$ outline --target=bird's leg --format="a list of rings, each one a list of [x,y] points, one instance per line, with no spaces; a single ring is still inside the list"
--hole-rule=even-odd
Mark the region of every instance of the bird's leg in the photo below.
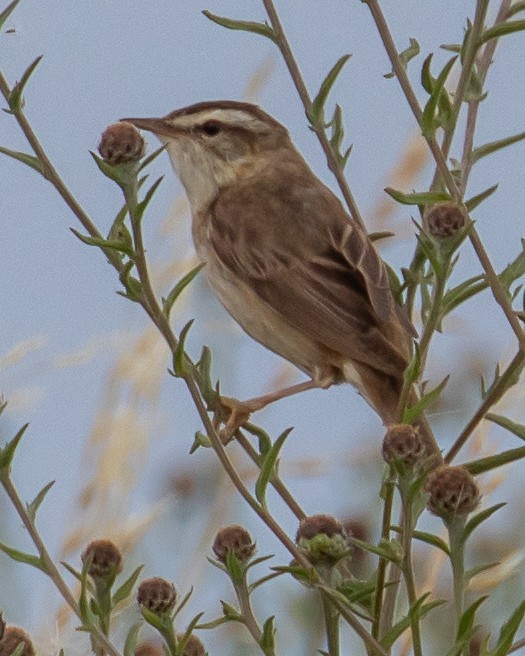
[[[256,411],[260,410],[276,401],[296,394],[308,390],[328,387],[333,382],[331,381],[313,379],[274,391],[270,393],[243,401],[238,400],[230,397],[221,397],[221,403],[230,411],[230,415],[224,427],[221,432],[221,437],[224,443],[227,443],[237,429],[247,422],[251,414]]]

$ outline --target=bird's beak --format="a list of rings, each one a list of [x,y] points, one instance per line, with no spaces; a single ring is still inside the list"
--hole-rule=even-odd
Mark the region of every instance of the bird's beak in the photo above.
[[[163,118],[123,118],[119,121],[130,123],[139,129],[145,130],[153,133],[158,136],[174,137],[177,131],[177,130],[170,122]]]

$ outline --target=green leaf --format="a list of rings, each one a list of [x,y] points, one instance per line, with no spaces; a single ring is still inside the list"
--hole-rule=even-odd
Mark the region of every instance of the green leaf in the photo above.
[[[484,157],[498,151],[499,150],[525,139],[525,131],[508,137],[485,144],[474,149],[472,153],[472,162],[475,163]]]
[[[211,442],[208,436],[200,431],[197,431],[194,436],[194,440],[189,452],[190,455],[194,453],[199,447],[210,448],[211,446]]]
[[[420,47],[418,41],[413,38],[409,38],[409,46],[404,50],[399,53],[399,58],[405,70],[410,60],[417,56],[420,52]],[[390,79],[395,77],[395,73],[393,69],[390,73],[384,75],[383,78]]]
[[[356,603],[362,605],[367,609],[371,609],[371,601],[374,597],[376,586],[375,582],[352,580],[347,580],[337,588],[345,597],[348,603]]]
[[[437,126],[436,123],[436,110],[437,110],[441,95],[445,92],[444,85],[451,70],[457,59],[457,56],[453,56],[446,64],[435,81],[432,86],[432,91],[430,97],[425,106],[421,122],[422,132],[424,136],[430,136],[434,133]]]
[[[478,47],[495,38],[499,38],[516,32],[525,30],[525,20],[517,20],[513,21],[507,21],[499,23],[488,29],[483,32],[478,43]]]
[[[225,562],[226,569],[235,587],[243,582],[244,574],[245,569],[242,562],[238,559],[233,549],[228,549]]]
[[[236,20],[218,16],[213,14],[207,10],[202,11],[203,15],[213,22],[228,29],[237,30],[255,33],[270,39],[275,43],[277,43],[277,37],[272,27],[266,23],[261,23],[246,21]]]
[[[147,207],[154,195],[159,186],[163,180],[164,176],[162,176],[157,179],[146,193],[144,199],[140,202],[137,205],[134,209],[133,212],[132,220],[138,223],[141,221],[145,211]]]
[[[124,600],[128,598],[138,577],[143,569],[144,565],[140,565],[142,566],[137,567],[124,583],[116,590],[112,596],[112,600],[113,606]]]
[[[441,393],[448,382],[450,376],[446,376],[440,384],[432,390],[424,395],[412,406],[406,409],[403,415],[403,422],[409,424],[419,417],[429,405],[438,399]]]
[[[505,656],[508,654],[513,642],[515,636],[525,614],[525,601],[522,601],[508,620],[503,626],[500,632],[495,649],[491,652],[491,656]]]
[[[344,130],[342,110],[341,105],[336,104],[332,118],[329,124],[331,131],[330,143],[334,151],[340,155],[340,151],[344,135]]]
[[[328,96],[339,74],[351,55],[347,54],[340,58],[328,73],[321,84],[320,88],[311,105],[308,115],[312,125],[317,125],[321,122],[324,122],[324,107]]]
[[[174,304],[182,292],[204,267],[206,263],[202,262],[194,268],[180,280],[176,284],[169,293],[166,299],[163,299],[163,312],[168,319]]]
[[[36,496],[34,500],[26,506],[29,515],[32,521],[35,521],[36,514],[47,493],[51,488],[54,485],[55,481],[51,481],[42,488],[42,489]]]
[[[445,293],[442,304],[442,319],[444,317],[461,304],[470,298],[484,290],[488,287],[486,280],[485,274],[481,274],[468,279]]]
[[[501,502],[490,507],[476,514],[469,519],[464,528],[463,533],[463,540],[466,541],[473,531],[484,521],[494,514],[498,510],[506,505],[506,502]]]
[[[222,600],[221,599],[221,604],[225,618],[231,621],[243,621],[242,616],[234,606]]]
[[[4,154],[14,159],[23,163],[32,168],[42,175],[44,175],[43,169],[38,158],[32,155],[25,153],[8,149],[0,146],[0,153]]]
[[[498,276],[499,279],[502,285],[509,288],[514,281],[525,275],[525,241],[523,238],[521,241],[522,250],[518,255]]]
[[[30,565],[40,570],[45,573],[47,573],[44,563],[40,557],[36,556],[17,550],[6,545],[0,542],[0,551],[4,552],[8,556],[13,560],[19,562],[25,563]]]
[[[387,540],[382,538],[377,546],[367,543],[356,538],[350,537],[348,541],[364,550],[379,556],[379,557],[394,563],[398,565],[402,562],[403,552],[402,546],[398,540]]]
[[[520,438],[520,439],[525,440],[525,426],[512,421],[506,417],[492,413],[487,413],[484,418],[495,423],[511,432]]]
[[[383,190],[395,200],[400,203],[408,205],[412,205],[425,206],[425,205],[450,200],[450,196],[443,192],[426,192],[407,194],[389,187],[388,187]]]
[[[483,573],[500,565],[499,561],[494,562],[482,565],[469,569],[465,573],[465,578],[466,582],[470,582],[474,578],[480,574]]]
[[[411,625],[413,618],[420,619],[433,609],[446,602],[443,600],[438,600],[425,604],[423,603],[430,593],[426,593],[413,603],[406,616],[397,623],[385,634],[381,640],[381,645],[387,649],[391,647],[403,632],[407,630]]]
[[[0,449],[0,481],[3,477],[8,475],[16,449],[29,425],[27,422],[6,445],[4,448]]]
[[[460,619],[456,637],[456,641],[467,641],[471,638],[475,628],[474,623],[477,610],[488,597],[488,595],[479,598],[465,610]]]
[[[134,262],[131,260],[125,264],[119,273],[119,279],[125,288],[126,292],[117,291],[117,293],[134,302],[139,302],[142,294],[142,285],[138,279],[131,275],[131,271],[134,266]]]
[[[20,0],[13,0],[0,14],[0,29],[3,29],[2,28],[5,23],[7,19],[16,7],[18,4]]]
[[[473,210],[496,191],[499,185],[495,184],[482,192],[471,198],[465,202],[465,207],[469,214]]]
[[[260,639],[259,643],[264,654],[274,654],[275,650],[275,617],[271,616],[264,622],[261,639]]]
[[[74,235],[84,243],[91,246],[95,246],[102,249],[106,249],[115,250],[131,257],[133,256],[133,250],[125,241],[111,240],[105,239],[101,237],[92,237],[83,235],[74,228],[70,228]]]
[[[436,547],[442,551],[448,556],[450,556],[450,550],[448,546],[444,540],[435,535],[425,532],[416,530],[412,534],[413,538],[426,543],[432,546]]]
[[[126,636],[123,651],[123,656],[135,656],[136,649],[138,640],[138,636],[143,623],[140,621],[131,626]]]
[[[520,447],[496,454],[467,463],[461,465],[474,476],[475,476],[519,460],[525,458],[525,447]]]
[[[154,151],[150,155],[143,159],[138,169],[139,172],[146,168],[149,164],[153,162],[160,154],[166,150],[168,144],[164,144]]]
[[[266,491],[268,484],[276,474],[279,453],[286,439],[293,429],[291,426],[281,434],[272,445],[269,451],[267,452],[261,465],[261,469],[255,487],[255,493],[256,497],[263,507],[266,507]]]
[[[22,108],[24,103],[23,96],[23,90],[29,79],[42,59],[43,55],[40,55],[30,64],[23,74],[20,80],[15,85],[9,94],[7,99],[11,110],[15,113],[19,112]]]
[[[421,83],[424,89],[429,95],[431,94],[435,84],[435,80],[431,74],[430,69],[431,62],[434,54],[429,54],[425,59],[422,66],[421,75]]]
[[[192,319],[187,322],[181,331],[178,344],[174,352],[173,358],[174,374],[178,377],[184,377],[187,373],[187,364],[185,350],[185,341],[189,331],[195,319]]]
[[[417,341],[414,346],[414,352],[403,374],[405,384],[410,384],[417,380],[421,372],[421,357],[419,345],[418,346]]]

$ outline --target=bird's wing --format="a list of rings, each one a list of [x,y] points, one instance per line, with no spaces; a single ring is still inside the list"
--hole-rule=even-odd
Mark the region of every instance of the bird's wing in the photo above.
[[[259,297],[303,334],[335,351],[386,373],[398,376],[406,363],[407,331],[399,322],[398,313],[390,289],[386,269],[377,252],[363,231],[350,222],[338,199],[318,180],[289,189],[272,176],[266,191],[259,186],[255,197],[252,186],[232,188],[220,195],[213,205],[210,236],[214,251],[221,262],[237,279],[250,287]],[[403,332],[403,339],[392,340],[392,331],[383,330],[386,324]]]

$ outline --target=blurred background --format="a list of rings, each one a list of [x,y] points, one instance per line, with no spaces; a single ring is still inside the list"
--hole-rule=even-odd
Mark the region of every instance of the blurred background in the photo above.
[[[210,450],[188,453],[200,423],[183,384],[167,375],[168,352],[139,307],[116,294],[120,283],[100,252],[79,242],[68,227],[81,228],[53,188],[33,171],[3,156],[0,160],[0,391],[9,402],[0,426],[2,444],[26,421],[31,425],[17,453],[13,475],[22,496],[29,501],[50,479],[56,482],[39,513],[39,527],[52,554],[79,567],[79,552],[93,537],[113,538],[125,551],[128,570],[145,561],[145,576],[159,575],[174,581],[181,593],[196,589],[182,620],[204,609],[209,620],[220,615],[219,599],[234,600],[226,579],[206,562],[216,530],[229,522],[247,525],[257,541],[259,554],[276,554],[270,565],[287,564],[287,553],[237,497]],[[53,163],[101,231],[106,233],[122,202],[118,188],[100,174],[88,151],[95,150],[102,129],[122,116],[158,116],[200,100],[247,99],[258,103],[289,128],[294,141],[315,172],[338,193],[278,51],[271,42],[252,34],[228,31],[206,20],[200,10],[246,20],[265,21],[263,4],[255,0],[188,2],[120,0],[88,2],[22,0],[0,35],[0,65],[12,86],[35,57],[45,55],[26,90],[26,114]],[[311,95],[340,55],[353,53],[329,99],[343,106],[348,144],[354,144],[346,175],[370,231],[391,230],[397,237],[380,242],[383,257],[397,269],[408,264],[414,249],[414,209],[393,205],[382,189],[424,190],[431,180],[432,166],[396,80],[383,78],[391,70],[366,6],[362,2],[289,0],[276,6]],[[379,531],[382,424],[351,387],[343,386],[283,400],[255,418],[273,437],[294,425],[282,454],[281,475],[307,513],[327,512],[353,524],[357,535],[374,541]],[[448,319],[431,352],[427,378],[434,385],[451,373],[446,393],[429,418],[444,449],[450,445],[480,402],[480,375],[492,379],[496,362],[508,363],[515,353],[515,339],[489,292],[484,292]],[[302,379],[298,371],[247,338],[214,299],[200,278],[183,295],[173,318],[177,330],[195,316],[187,348],[196,359],[204,343],[213,349],[213,379],[220,378],[223,393],[244,398]],[[473,172],[467,198],[499,182],[498,192],[474,212],[478,230],[498,272],[519,253],[523,227],[525,146],[521,143],[483,160]],[[523,529],[520,508],[524,480],[515,464],[502,475],[483,478],[487,504],[514,499],[490,524],[472,552],[472,562],[499,560],[504,566],[484,584],[489,591],[496,581],[511,576],[516,584],[494,593],[482,619],[492,631],[520,598]],[[42,575],[0,554],[0,605],[7,620],[32,630],[43,653],[88,649],[85,636],[76,634],[58,595]],[[194,265],[187,203],[165,155],[151,165],[151,179],[166,175],[145,219],[148,255],[159,295]],[[408,46],[410,36],[419,40],[422,53],[409,64],[409,74],[423,103],[419,74],[424,58],[433,51],[436,72],[449,56],[438,46],[462,41],[467,16],[473,16],[475,3],[408,1],[384,7],[399,51]],[[476,145],[523,131],[523,35],[504,38],[486,83],[489,94],[480,111]],[[279,653],[310,654],[323,647],[314,598],[278,578],[255,596],[261,619],[276,613]],[[211,653],[257,654],[243,628],[228,626],[201,636]],[[487,422],[457,463],[516,445],[517,440]],[[29,540],[4,495],[0,495],[0,541],[31,551]],[[421,567],[421,589],[436,588],[436,595],[448,595],[449,568],[434,558],[431,572]],[[0,146],[26,151],[28,147],[12,116],[0,114]],[[522,421],[523,389],[516,386],[496,411]],[[475,255],[467,242],[453,280],[481,272]],[[290,534],[296,534],[296,520],[277,498],[270,495],[271,510]],[[247,480],[255,480],[253,467],[232,444],[230,454]],[[430,530],[441,531],[438,520],[426,518]],[[348,639],[348,654],[362,648]],[[434,650],[441,646],[437,624],[435,631]],[[452,155],[459,156],[462,144],[459,138]],[[366,576],[372,563],[358,564]],[[159,145],[148,135],[150,150]],[[428,549],[420,553],[428,567]],[[133,607],[125,617],[139,616]]]

